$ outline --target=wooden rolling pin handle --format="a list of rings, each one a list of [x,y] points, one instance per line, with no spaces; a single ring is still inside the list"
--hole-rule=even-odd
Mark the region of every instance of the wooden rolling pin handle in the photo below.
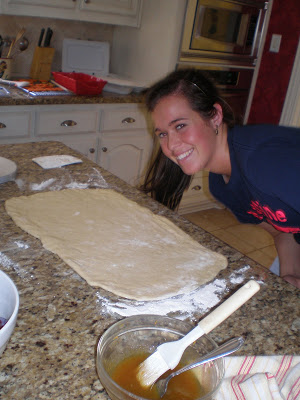
[[[250,299],[253,295],[259,291],[260,286],[255,280],[250,280],[219,306],[206,317],[200,321],[198,325],[205,333],[209,333],[211,331],[220,324],[239,308]]]

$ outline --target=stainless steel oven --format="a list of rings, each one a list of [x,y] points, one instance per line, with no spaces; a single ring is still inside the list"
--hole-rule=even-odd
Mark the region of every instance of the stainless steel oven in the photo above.
[[[235,114],[236,121],[239,125],[244,123],[244,118],[249,96],[250,89],[254,71],[253,68],[244,68],[236,66],[209,64],[196,64],[178,63],[177,69],[192,67],[200,70],[205,74],[212,78],[219,90],[222,97],[230,106]]]
[[[268,2],[259,0],[188,0],[181,47],[180,60],[183,61],[202,59],[217,59],[230,62],[241,65],[255,65],[257,55],[264,27]]]

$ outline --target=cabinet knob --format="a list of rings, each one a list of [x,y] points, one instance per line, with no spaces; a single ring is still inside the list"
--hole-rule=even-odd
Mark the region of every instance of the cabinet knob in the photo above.
[[[107,150],[107,147],[102,147],[102,151],[105,152],[107,152],[108,148]]]
[[[0,122],[0,129],[5,128],[6,128],[6,125],[5,124]]]
[[[135,119],[131,117],[127,117],[123,119],[122,122],[123,123],[127,124],[132,123],[136,122],[135,121]]]
[[[192,187],[192,190],[198,191],[201,190],[201,186],[199,185],[195,185],[197,186]]]
[[[89,151],[91,154],[95,153],[95,148],[90,148]]]
[[[77,122],[76,122],[72,120],[66,120],[62,122],[61,125],[62,126],[68,127],[77,125]]]

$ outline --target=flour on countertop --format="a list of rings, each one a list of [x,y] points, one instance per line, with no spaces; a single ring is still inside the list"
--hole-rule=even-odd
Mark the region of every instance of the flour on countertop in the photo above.
[[[14,243],[18,246],[18,248],[28,249],[30,246],[27,244],[23,242],[19,241],[15,241]]]
[[[35,183],[31,185],[31,189],[34,191],[38,191],[43,190],[49,186],[56,181],[55,180],[54,178],[50,178],[52,179],[48,179],[48,180],[43,182],[39,184]]]
[[[221,297],[226,291],[226,279],[215,279],[214,281],[190,293],[166,299],[155,301],[145,301],[141,302],[123,299],[119,301],[114,302],[102,296],[97,292],[98,300],[103,309],[104,313],[114,315],[116,314],[125,317],[142,314],[146,314],[167,315],[172,313],[176,313],[180,314],[175,318],[182,319],[191,318],[195,312],[205,313],[219,303]],[[234,272],[229,277],[230,283],[239,284],[245,280],[244,272],[250,269],[250,265],[246,265]]]
[[[19,264],[12,261],[8,256],[1,252],[0,253],[0,269],[2,266],[8,270],[10,269],[15,271],[20,277],[24,279],[25,278],[28,276],[28,272],[21,267],[20,266]]]
[[[58,178],[51,178],[42,182],[38,183],[34,183],[28,184],[30,190],[35,191],[42,191],[48,188],[50,191],[54,191],[64,189],[86,189],[91,187],[102,188],[107,188],[109,186],[99,171],[94,167],[92,173],[87,175],[86,183],[76,182],[71,176],[67,170],[64,170],[65,174]],[[17,178],[15,181],[21,191],[22,190],[26,189],[27,185],[26,181],[22,180],[21,178]]]

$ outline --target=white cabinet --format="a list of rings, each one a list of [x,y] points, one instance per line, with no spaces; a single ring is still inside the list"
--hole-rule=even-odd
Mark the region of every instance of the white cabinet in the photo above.
[[[179,214],[185,214],[202,210],[212,208],[225,208],[220,203],[215,200],[209,191],[208,172],[203,171],[194,175],[192,182],[188,189],[184,194],[182,199],[178,210]]]
[[[102,136],[101,134],[98,156],[98,163],[104,168],[108,170],[128,183],[136,186],[141,180],[152,150],[152,138],[148,131],[147,120],[144,115],[137,105],[133,105],[129,107],[126,105],[122,106],[108,107],[104,109],[102,117]]]
[[[73,138],[67,137],[60,137],[59,140],[60,141],[71,148],[79,152],[88,158],[92,161],[96,162],[97,155],[98,139],[96,136],[92,136],[86,135],[83,137],[78,137]]]
[[[73,9],[75,9],[76,5],[76,1],[70,0],[7,0],[6,2],[8,6],[26,6],[43,7],[48,8],[46,7],[52,8]]]
[[[98,131],[98,111],[96,107],[89,106],[86,110],[84,106],[68,106],[63,107],[59,106],[50,106],[45,109],[42,105],[38,110],[39,111],[36,115],[36,136],[51,135],[67,135],[79,133],[92,133]]]
[[[133,185],[138,184],[152,151],[152,140],[143,108],[135,104],[78,104],[74,105],[47,105],[25,106],[0,106],[0,144],[17,143],[32,141],[59,141],[76,150],[120,178]]]
[[[78,151],[93,161],[96,161],[97,155],[99,124],[99,108],[95,105],[52,105],[48,106],[35,106],[35,119],[34,140],[57,140]]]
[[[33,114],[28,109],[16,110],[12,107],[5,107],[7,106],[1,108],[0,119],[0,141],[4,139],[17,138],[26,138],[30,136],[31,129],[33,120]]]
[[[0,13],[5,14],[31,16],[66,19],[77,20],[128,26],[139,27],[143,0],[0,0]]]
[[[139,13],[140,4],[140,0],[79,0],[79,9],[85,11],[90,12],[105,13],[109,12],[111,14],[127,16],[134,17]]]
[[[149,157],[150,144],[146,137],[142,137],[137,133],[136,135],[124,136],[126,135],[106,137],[101,138],[101,144],[99,150],[99,165],[108,170],[128,183],[132,185],[136,185],[139,183],[142,176]]]

